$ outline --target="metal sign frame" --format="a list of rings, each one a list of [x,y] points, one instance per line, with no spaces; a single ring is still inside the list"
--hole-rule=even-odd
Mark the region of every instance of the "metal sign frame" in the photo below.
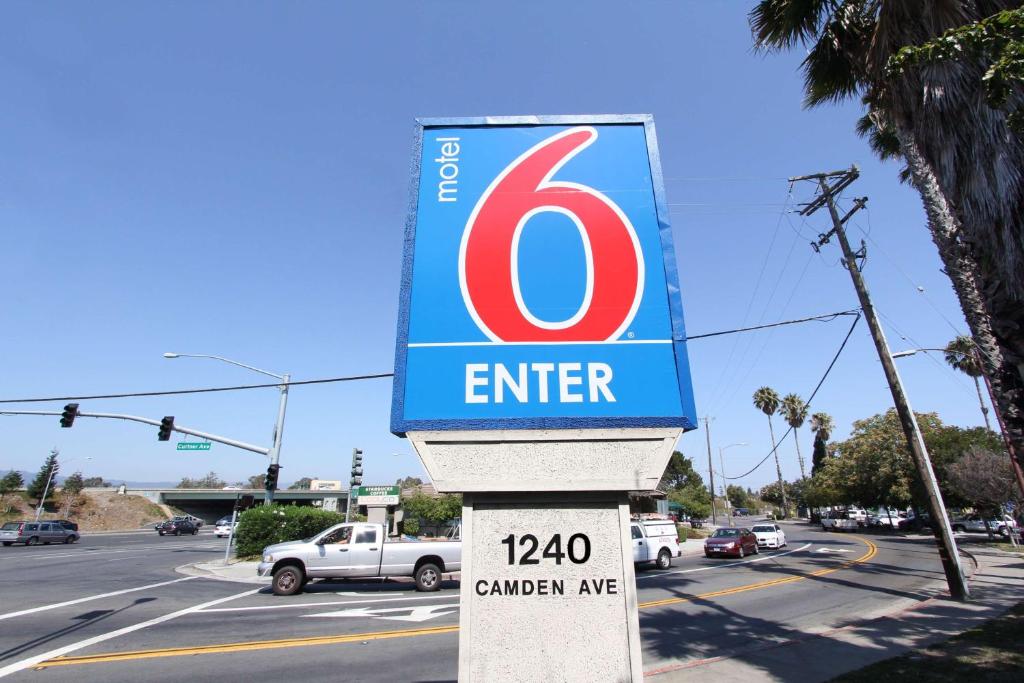
[[[645,114],[632,115],[526,116],[426,118],[416,120],[410,202],[406,220],[392,401],[391,432],[402,437],[411,431],[621,428],[679,427],[685,431],[697,428],[685,338],[685,329],[673,240],[653,117]],[[458,127],[545,126],[607,125],[611,124],[643,125],[667,291],[673,354],[683,416],[644,416],[505,417],[436,419],[405,419],[405,402],[414,254],[422,170],[424,137],[431,128]]]

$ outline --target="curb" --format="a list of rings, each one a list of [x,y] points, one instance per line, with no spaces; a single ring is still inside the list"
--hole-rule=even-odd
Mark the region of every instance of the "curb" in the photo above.
[[[175,567],[174,572],[188,576],[194,576],[227,582],[238,583],[262,585],[270,585],[272,580],[271,577],[259,577],[254,574],[249,577],[234,577],[224,576],[213,570],[196,566],[202,563],[191,563]]]

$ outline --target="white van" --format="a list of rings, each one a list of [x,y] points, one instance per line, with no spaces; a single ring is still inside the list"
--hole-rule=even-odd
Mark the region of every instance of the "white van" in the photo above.
[[[631,532],[633,548],[633,559],[636,564],[652,562],[660,569],[667,569],[671,566],[672,558],[681,556],[677,530],[674,522],[670,520],[652,520],[635,521],[631,523]]]

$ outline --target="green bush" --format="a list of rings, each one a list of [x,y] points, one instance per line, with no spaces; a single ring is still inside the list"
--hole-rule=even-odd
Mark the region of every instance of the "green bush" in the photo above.
[[[287,541],[298,540],[312,536],[336,524],[344,522],[344,514],[327,511],[314,507],[287,505],[266,505],[253,508],[241,514],[235,534],[237,557],[259,556],[265,546]]]

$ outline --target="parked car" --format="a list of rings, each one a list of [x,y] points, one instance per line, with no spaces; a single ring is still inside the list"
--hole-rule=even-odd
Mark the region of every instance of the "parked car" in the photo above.
[[[435,591],[440,588],[443,573],[461,570],[461,541],[436,541],[426,542],[389,539],[381,524],[355,523],[344,523],[333,526],[310,538],[271,545],[263,549],[262,560],[257,569],[258,576],[273,576],[272,588],[275,595],[291,595],[299,592],[310,578],[350,578],[412,576],[418,591]]]
[[[975,514],[971,514],[954,518],[950,521],[953,532],[972,532],[987,533],[986,521],[982,516]],[[992,518],[987,520],[991,531],[1005,537],[1009,535],[1009,531],[1008,526],[1004,520]]]
[[[758,554],[758,544],[756,536],[747,528],[719,528],[709,537],[705,539],[704,550],[706,557],[714,557],[726,555],[734,555],[741,558],[748,554]]]
[[[35,522],[15,521],[4,523],[0,530],[0,542],[5,546],[10,546],[15,543],[22,543],[29,545],[59,543],[73,543],[78,541],[80,537],[77,531],[67,529],[59,523],[53,522]]]
[[[846,512],[834,510],[822,516],[820,522],[823,531],[856,531],[859,527],[859,523],[855,520],[850,518]]]
[[[184,518],[177,517],[156,526],[156,530],[160,536],[167,535],[173,535],[178,536],[184,534],[190,534],[194,535],[198,533],[199,529],[194,523]]]
[[[923,513],[916,517],[912,512],[898,522],[898,529],[906,531],[921,531],[926,528],[930,529],[931,521],[929,513]]]
[[[903,518],[903,514],[892,508],[887,509],[883,508],[879,508],[878,510],[868,513],[867,522],[867,526],[875,528],[898,528],[899,521]]]
[[[781,528],[775,523],[754,525],[750,531],[755,535],[757,542],[759,548],[774,549],[778,549],[787,546],[785,534]]]
[[[230,536],[232,531],[232,527],[237,528],[237,519],[232,526],[232,518],[230,515],[217,520],[214,531],[215,536],[219,538],[225,538]]]
[[[867,521],[867,512],[862,508],[852,506],[847,508],[846,513],[847,518],[855,521],[862,526],[866,525]]]
[[[672,558],[682,556],[678,541],[678,531],[674,523],[670,520],[645,520],[631,522],[631,532],[633,548],[633,559],[636,564],[652,562],[660,569],[667,569],[671,566]]]
[[[739,507],[733,510],[733,517],[744,516],[750,516],[749,508]]]

